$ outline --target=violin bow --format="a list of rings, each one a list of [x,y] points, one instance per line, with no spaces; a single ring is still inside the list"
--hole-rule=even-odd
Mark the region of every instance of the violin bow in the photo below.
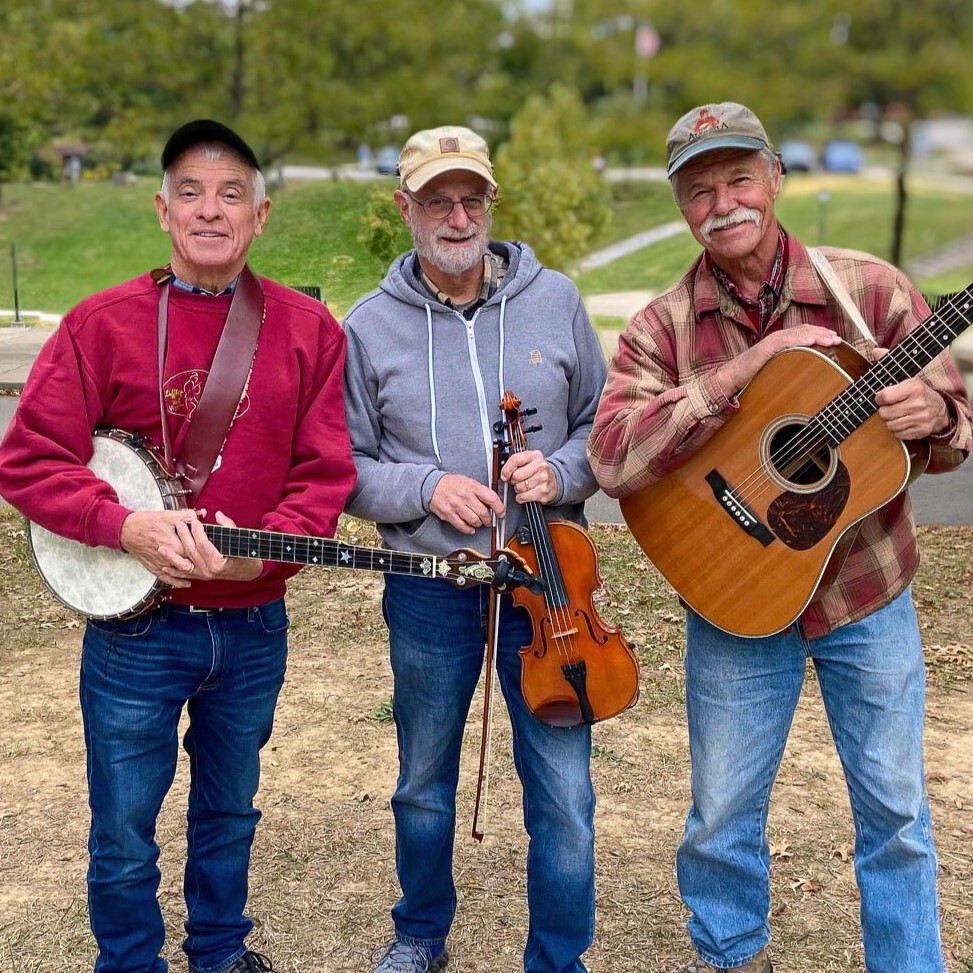
[[[481,822],[481,814],[484,814],[488,797],[493,714],[493,685],[496,668],[499,633],[500,597],[495,587],[491,586],[489,591],[488,610],[488,623],[485,650],[484,694],[479,763],[473,819],[471,833],[474,840],[482,842],[485,834]],[[497,551],[504,546],[505,518],[500,519],[494,511],[492,518],[491,537],[491,556],[495,556]],[[499,439],[494,442],[492,488],[498,493],[500,471],[504,449],[503,442]],[[503,500],[506,505],[508,486],[505,484]]]

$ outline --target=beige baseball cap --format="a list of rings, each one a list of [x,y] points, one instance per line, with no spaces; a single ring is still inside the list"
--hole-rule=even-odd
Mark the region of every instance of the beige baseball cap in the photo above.
[[[433,178],[445,172],[456,170],[466,170],[483,177],[493,190],[497,188],[487,144],[482,138],[470,129],[459,126],[445,126],[416,132],[406,142],[400,154],[398,167],[401,186],[412,192],[416,192]]]
[[[671,129],[667,138],[667,175],[670,179],[683,165],[701,154],[719,149],[732,148],[759,150],[771,147],[763,124],[752,111],[741,104],[727,102],[700,106],[683,115]]]

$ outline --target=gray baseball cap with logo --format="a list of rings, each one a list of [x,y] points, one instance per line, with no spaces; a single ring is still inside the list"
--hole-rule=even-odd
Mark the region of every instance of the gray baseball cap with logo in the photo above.
[[[762,123],[750,109],[738,103],[727,102],[700,106],[683,115],[671,129],[667,137],[667,175],[670,179],[686,163],[704,153],[720,149],[735,148],[755,151],[770,148],[770,142]]]

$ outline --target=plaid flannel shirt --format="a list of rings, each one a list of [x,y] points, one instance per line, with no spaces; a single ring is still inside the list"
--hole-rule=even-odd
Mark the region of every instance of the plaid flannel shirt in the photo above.
[[[700,448],[739,406],[735,397],[728,396],[715,379],[716,370],[762,338],[741,306],[717,283],[704,253],[676,286],[634,315],[619,340],[588,445],[589,460],[599,484],[610,496],[623,496],[661,478]],[[882,607],[905,589],[919,564],[914,521],[909,494],[905,491],[862,521],[851,550],[832,583],[820,587],[799,621],[807,638],[817,637]],[[891,348],[930,314],[927,305],[903,273],[877,258],[850,249],[821,248],[871,329],[878,346]],[[832,329],[860,352],[869,356],[870,344],[841,310],[814,268],[804,247],[789,234],[786,238],[786,272],[781,296],[763,334],[808,323]],[[958,468],[971,450],[971,413],[963,382],[946,351],[922,370],[921,377],[944,398],[952,420],[946,434],[931,438],[930,474]]]

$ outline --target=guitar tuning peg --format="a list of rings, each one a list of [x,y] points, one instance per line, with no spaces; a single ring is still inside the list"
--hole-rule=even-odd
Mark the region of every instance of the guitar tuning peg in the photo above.
[[[528,417],[533,416],[537,414],[537,408],[530,408],[521,410],[521,417]]]
[[[535,425],[528,428],[524,430],[525,434],[528,434],[540,431],[543,429],[543,425]]]

